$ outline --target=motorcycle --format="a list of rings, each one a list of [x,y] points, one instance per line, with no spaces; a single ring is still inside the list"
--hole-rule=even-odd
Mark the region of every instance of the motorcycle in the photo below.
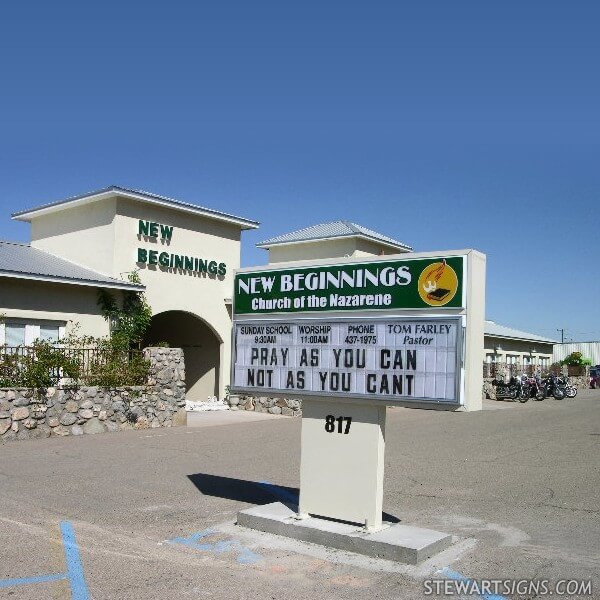
[[[577,386],[571,383],[569,377],[566,377],[562,378],[562,383],[564,387],[565,391],[565,394],[567,398],[574,398],[577,394],[577,390],[578,392]]]
[[[541,378],[538,376],[531,376],[523,375],[521,379],[522,380],[521,387],[521,396],[527,399],[534,398],[539,401],[544,400],[545,398],[545,392],[542,385]]]
[[[564,384],[558,376],[552,374],[542,380],[542,386],[544,393],[544,397],[547,397],[551,395],[557,400],[561,400],[565,398],[566,392]]]
[[[524,399],[521,398],[521,390],[522,386],[520,380],[513,376],[508,382],[506,382],[500,379],[493,379],[492,384],[496,389],[496,399],[509,399],[516,400],[518,397],[521,402],[526,402],[528,398]]]

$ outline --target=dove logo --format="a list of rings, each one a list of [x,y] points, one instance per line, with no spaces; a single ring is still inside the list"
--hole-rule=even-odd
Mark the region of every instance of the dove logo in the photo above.
[[[441,262],[436,262],[429,265],[422,271],[418,281],[418,291],[421,298],[425,303],[431,306],[443,306],[452,300],[457,292],[458,288],[458,278],[453,268],[444,260]]]

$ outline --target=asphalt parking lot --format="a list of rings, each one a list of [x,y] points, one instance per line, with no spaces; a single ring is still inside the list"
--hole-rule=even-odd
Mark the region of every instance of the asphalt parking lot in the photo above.
[[[600,598],[600,391],[583,391],[573,400],[519,403],[487,402],[485,412],[457,414],[405,409],[388,410],[384,510],[405,523],[443,530],[456,536],[453,548],[416,567],[375,560],[245,530],[234,525],[238,509],[296,495],[299,478],[300,418],[245,419],[245,415],[216,420],[211,426],[135,431],[73,438],[36,440],[0,445],[0,598],[151,599],[209,598],[220,599],[418,598],[425,596],[424,580],[431,578],[592,579],[593,597]]]

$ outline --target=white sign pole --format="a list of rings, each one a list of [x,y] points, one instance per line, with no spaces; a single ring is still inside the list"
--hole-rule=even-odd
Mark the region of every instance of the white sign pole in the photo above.
[[[338,399],[304,398],[303,405],[301,447],[301,460],[299,518],[306,518],[309,514],[364,524],[367,531],[376,531],[382,528],[382,507],[384,464],[386,407],[381,405],[347,402]]]

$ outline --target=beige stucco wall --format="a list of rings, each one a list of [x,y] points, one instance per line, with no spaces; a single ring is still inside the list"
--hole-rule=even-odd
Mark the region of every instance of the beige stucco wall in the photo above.
[[[361,238],[351,237],[334,239],[272,246],[269,250],[269,263],[273,263],[321,259],[351,257],[370,257],[374,256],[398,254],[400,252],[387,246]]]
[[[353,255],[354,257],[367,256],[389,256],[387,255],[407,254],[401,250],[396,249],[368,240],[361,238],[355,238],[356,247]]]
[[[33,218],[31,222],[31,246],[44,250],[78,264],[106,274],[112,274],[114,263],[114,227],[113,223],[116,209],[116,199],[112,198],[99,202],[90,203],[83,206],[74,208]]]
[[[343,239],[292,244],[272,247],[268,250],[269,254],[269,263],[289,262],[293,261],[304,260],[324,259],[334,257],[352,256],[356,248],[355,240],[350,238],[341,238]]]
[[[534,359],[533,364],[539,364],[539,358],[547,359],[551,364],[553,352],[553,344],[536,341],[501,338],[488,335],[485,335],[484,342],[484,351],[482,359],[483,362],[488,362],[488,355],[492,354],[496,356],[496,362],[507,362],[507,356],[516,356],[517,363],[522,364],[525,357],[530,357]],[[500,350],[494,350],[499,346]],[[535,352],[530,351],[535,348]]]
[[[207,333],[212,339],[198,340],[198,346],[211,349],[211,356],[217,344],[216,367],[204,376],[195,389],[189,390],[189,397],[203,399],[217,391],[220,396],[224,395],[225,386],[229,384],[229,367],[231,352],[231,316],[225,301],[231,298],[233,290],[233,271],[240,266],[240,226],[203,216],[116,196],[77,208],[69,207],[54,213],[38,216],[32,219],[32,245],[73,262],[118,279],[125,279],[130,271],[138,269],[154,314],[170,311],[184,311],[199,318],[208,325]],[[227,268],[224,276],[173,269],[138,263],[138,248],[161,251],[207,259],[226,264]],[[171,242],[138,235],[140,219],[174,227]],[[106,327],[99,327],[96,316],[92,318],[93,310],[89,307],[90,317],[81,318],[86,333],[107,332]],[[69,301],[70,286],[61,286],[62,300],[56,300],[57,306]],[[208,350],[188,350],[204,362]],[[40,311],[47,303],[44,297],[39,305]],[[15,309],[22,315],[27,311]],[[95,290],[92,294],[95,309]]]
[[[211,375],[219,378],[218,388],[221,398],[230,379],[229,367],[231,354],[231,318],[224,300],[232,297],[234,269],[240,266],[240,228],[234,225],[161,207],[149,205],[119,197],[114,224],[115,228],[115,260],[112,275],[116,277],[121,273],[139,268],[142,281],[147,289],[147,297],[155,314],[175,310],[189,312],[205,321],[218,339],[221,369]],[[226,276],[197,273],[137,263],[137,248],[150,249],[214,260],[227,265]],[[174,227],[172,238],[169,243],[139,235],[139,219],[146,221],[151,221]],[[203,399],[214,394],[211,376],[205,376],[187,395],[192,399]],[[202,353],[197,351],[198,359],[202,359]],[[209,339],[205,345],[211,345]]]
[[[41,320],[62,321],[66,322],[67,333],[71,330],[75,323],[80,323],[82,332],[99,337],[105,336],[109,334],[108,322],[101,316],[97,303],[97,289],[93,287],[87,287],[68,284],[49,283],[18,279],[2,278],[0,284],[0,313],[11,319],[16,318],[31,321]]]

